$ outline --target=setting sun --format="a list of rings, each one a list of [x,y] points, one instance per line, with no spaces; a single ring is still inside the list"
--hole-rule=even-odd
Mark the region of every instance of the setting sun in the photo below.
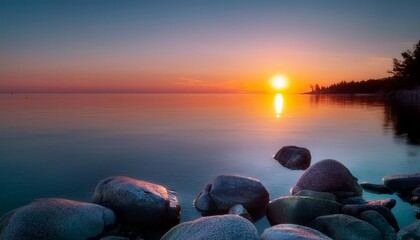
[[[282,75],[279,75],[272,78],[272,86],[277,90],[282,90],[286,89],[288,85],[288,81],[286,77]]]

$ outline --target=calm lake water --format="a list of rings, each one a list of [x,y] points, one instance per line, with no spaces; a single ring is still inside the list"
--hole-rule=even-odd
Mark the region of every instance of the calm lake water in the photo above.
[[[328,158],[339,160],[362,182],[381,183],[382,176],[398,173],[411,173],[420,171],[420,106],[387,104],[371,96],[250,95],[156,94],[72,94],[62,95],[22,94],[8,95],[0,95],[0,215],[28,203],[37,198],[60,197],[83,201],[89,201],[97,183],[106,176],[123,175],[160,184],[177,191],[182,207],[182,222],[200,217],[200,213],[192,205],[193,200],[205,185],[219,174],[230,173],[248,176],[260,179],[270,193],[270,199],[289,194],[290,189],[302,173],[284,168],[271,157],[279,148],[286,145],[306,146],[311,152],[313,163]],[[377,195],[364,192],[365,199],[393,198],[399,201],[393,211],[402,227],[416,219],[410,204],[400,201],[396,195]],[[260,231],[269,225],[264,217],[255,224]]]

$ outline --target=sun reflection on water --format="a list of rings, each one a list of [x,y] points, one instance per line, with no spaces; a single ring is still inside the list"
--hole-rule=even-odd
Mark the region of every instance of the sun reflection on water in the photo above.
[[[276,113],[276,117],[279,118],[280,118],[282,111],[283,111],[284,101],[283,95],[279,93],[278,92],[275,96],[274,101],[274,105]]]

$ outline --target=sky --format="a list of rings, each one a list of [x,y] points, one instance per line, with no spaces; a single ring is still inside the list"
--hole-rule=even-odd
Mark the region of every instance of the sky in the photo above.
[[[274,91],[270,85],[271,77],[278,75],[286,76],[289,81],[289,92],[307,92],[311,84],[328,85],[337,82],[387,77],[392,67],[392,57],[400,58],[400,53],[411,48],[420,38],[420,0],[325,1],[239,0],[137,0],[66,1],[62,0],[42,1],[0,0],[0,92],[130,92],[153,93],[157,92],[174,93],[188,92],[197,93],[225,93],[270,92]]]

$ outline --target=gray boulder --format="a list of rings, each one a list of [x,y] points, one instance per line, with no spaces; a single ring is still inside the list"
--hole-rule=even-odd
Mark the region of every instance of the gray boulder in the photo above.
[[[95,204],[79,202],[70,200],[54,198],[36,200],[28,205],[19,208],[8,214],[0,219],[0,239],[9,240],[30,240],[37,239],[60,240],[82,240],[99,237],[115,224],[116,218],[112,210],[106,208]]]
[[[272,225],[282,224],[286,223],[299,224],[303,225],[311,221],[319,216],[325,215],[336,214],[341,212],[340,210],[342,205],[336,202],[311,197],[295,196],[284,196],[286,197],[281,197],[274,200],[269,204],[267,211],[267,217],[271,224]]]
[[[347,240],[382,240],[382,235],[375,227],[368,223],[364,221],[358,219],[354,217],[342,214],[334,214],[336,215],[321,216],[317,218],[308,225],[313,228],[327,235],[332,239]]]
[[[400,230],[397,234],[398,240],[416,240],[420,239],[420,220],[417,220],[408,226]]]
[[[291,190],[292,194],[302,190],[308,190],[324,192],[329,192],[333,193],[337,196],[340,197],[361,196],[363,190],[357,182],[357,178],[355,178],[345,166],[339,162],[331,159],[326,159],[328,160],[323,160],[314,164],[305,171],[298,180]]]
[[[168,190],[163,186],[123,176],[116,176],[107,178],[101,181],[97,186],[93,195],[92,202],[109,208],[113,210],[122,217],[123,222],[129,225],[133,225],[141,227],[152,227],[175,223],[179,222],[180,214],[180,205],[174,192]]]
[[[398,223],[391,211],[387,208],[382,206],[365,204],[364,205],[346,204],[348,205],[343,205],[342,209],[342,213],[345,214],[353,216],[359,218],[364,211],[372,210],[377,212],[382,215],[395,230],[398,231],[399,229]]]
[[[269,194],[266,189],[259,180],[247,177],[232,175],[220,175],[205,187],[195,199],[194,204],[196,208],[202,211],[213,213],[227,213],[231,207],[237,204],[243,205],[248,212],[256,219],[265,212],[267,206],[269,201]]]
[[[382,236],[384,240],[393,240],[397,239],[396,231],[395,230],[387,221],[382,215],[377,212],[372,210],[361,212],[360,219],[365,221],[369,223],[377,229],[378,229]]]
[[[263,233],[260,238],[260,240],[332,240],[332,239],[318,231],[314,229],[299,225],[293,224],[280,224],[269,228],[265,229]]]
[[[252,222],[253,221],[252,217],[247,211],[241,204],[236,204],[229,209],[228,214],[232,214],[237,215],[243,217],[248,220]]]
[[[298,192],[292,195],[297,196],[306,196],[311,197],[318,198],[326,200],[333,201],[337,202],[337,198],[334,194],[327,192],[320,192],[308,190],[303,190]]]
[[[382,184],[376,184],[364,182],[363,182],[359,185],[366,191],[367,191],[378,194],[392,194],[394,193],[393,190]]]
[[[311,155],[309,150],[305,148],[301,147],[293,146],[284,146],[275,154],[274,159],[275,159],[284,167],[294,170],[303,170],[307,169],[310,165],[311,161]]]
[[[258,233],[254,225],[249,221],[239,216],[227,214],[227,215],[203,217],[193,221],[182,223],[174,227],[161,238],[161,240],[235,240],[239,239],[244,240],[258,240]]]
[[[341,198],[339,201],[340,203],[344,205],[347,204],[365,204],[368,202],[362,197],[347,197],[345,198]]]
[[[385,176],[382,180],[385,186],[386,186],[396,192],[402,193],[406,192],[410,192],[414,189],[420,186],[420,172],[416,173],[410,174],[400,174]]]

